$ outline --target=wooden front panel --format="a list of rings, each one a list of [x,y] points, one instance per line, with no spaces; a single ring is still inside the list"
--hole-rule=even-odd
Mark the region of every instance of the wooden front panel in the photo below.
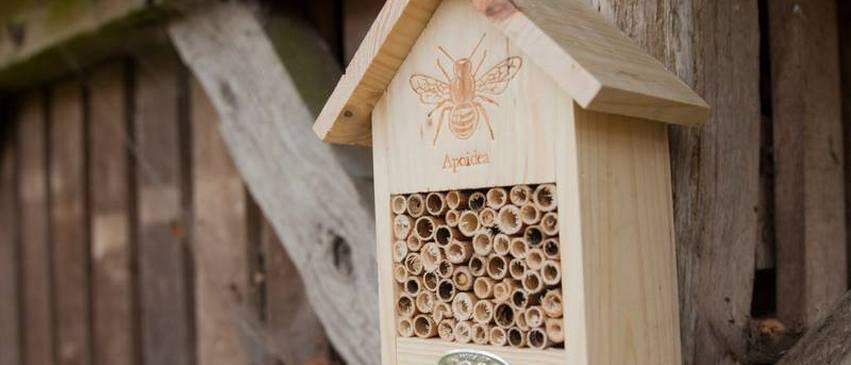
[[[386,148],[390,192],[399,193],[548,182],[554,181],[554,149],[553,126],[566,115],[570,100],[531,60],[509,41],[465,0],[449,0],[440,6],[396,75],[373,115],[384,115],[373,127],[387,130],[374,136],[374,145]]]

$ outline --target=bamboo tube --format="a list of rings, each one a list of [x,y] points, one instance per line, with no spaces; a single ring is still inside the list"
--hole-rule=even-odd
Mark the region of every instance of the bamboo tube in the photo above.
[[[437,335],[437,328],[434,322],[430,316],[424,315],[420,315],[415,317],[413,322],[414,328],[414,332],[418,338],[428,338],[433,337]]]
[[[399,215],[404,214],[407,209],[407,200],[405,196],[401,195],[395,195],[391,200],[391,210],[394,214]]]
[[[452,302],[451,306],[455,320],[463,321],[471,319],[472,317],[474,307],[479,300],[472,293],[464,292],[458,292]]]
[[[473,286],[474,278],[470,272],[469,267],[463,266],[456,267],[452,277],[452,279],[458,291],[467,291],[471,290]]]
[[[492,234],[488,231],[481,231],[475,234],[472,240],[473,248],[475,254],[482,256],[486,256],[491,252],[492,248],[492,242],[493,238]]]
[[[393,247],[393,258],[394,262],[399,263],[403,262],[404,258],[408,255],[408,250],[407,243],[403,240],[399,240],[394,242]]]
[[[472,336],[471,336],[474,343],[482,345],[487,345],[489,341],[490,327],[485,323],[475,323],[471,328]]]
[[[417,296],[423,289],[422,279],[419,277],[409,277],[403,285],[403,290],[406,294],[411,296],[412,298]]]
[[[563,307],[562,296],[560,290],[555,289],[547,292],[544,296],[541,301],[541,309],[548,317],[553,318],[560,318],[563,314]]]
[[[425,289],[429,291],[434,292],[437,290],[437,286],[440,280],[439,276],[434,272],[426,272],[422,277],[422,282]]]
[[[472,211],[477,212],[484,208],[486,206],[487,200],[485,194],[481,192],[474,192],[469,195],[468,202],[468,206]]]
[[[494,309],[494,322],[500,327],[507,329],[514,326],[515,320],[515,310],[510,304],[506,303],[498,303]]]
[[[560,262],[552,260],[548,260],[544,262],[544,263],[540,271],[540,275],[541,279],[545,285],[550,286],[555,286],[561,284],[561,275]]]
[[[559,233],[558,216],[556,212],[547,212],[541,219],[541,223],[540,225],[542,230],[546,235],[550,236],[554,236]]]
[[[457,227],[460,217],[460,213],[458,210],[452,209],[445,214],[445,220],[447,224],[451,227]]]
[[[510,250],[510,246],[511,238],[505,234],[499,233],[494,236],[493,239],[492,249],[496,255],[504,256],[508,254]]]
[[[448,303],[440,301],[435,301],[433,307],[432,316],[435,322],[440,322],[445,319],[452,317],[451,307]]]
[[[456,190],[452,190],[447,193],[445,197],[446,203],[449,209],[457,210],[466,207],[468,198],[466,193],[461,192]]]
[[[439,262],[437,266],[437,270],[436,271],[439,276],[444,279],[450,279],[454,270],[454,266],[448,261],[444,259]]]
[[[512,327],[507,330],[507,341],[510,346],[517,348],[522,348],[526,343],[526,333],[516,327]]]
[[[507,343],[506,331],[503,328],[496,326],[490,328],[490,345],[501,347],[506,345]]]
[[[412,226],[412,222],[410,217],[406,215],[395,215],[393,222],[393,230],[395,238],[400,239],[406,239],[411,231]]]
[[[422,247],[420,254],[424,272],[436,272],[439,262],[443,259],[443,253],[440,247],[434,242],[429,242]]]
[[[526,257],[528,248],[528,244],[524,238],[516,237],[511,239],[509,248],[509,252],[513,257],[517,258],[522,259]]]
[[[534,204],[528,203],[520,206],[520,217],[522,222],[527,225],[533,225],[539,223],[541,219],[542,215],[541,213]]]
[[[546,257],[550,259],[560,259],[560,244],[558,238],[547,238],[542,245],[542,249]]]
[[[438,226],[435,231],[434,238],[435,242],[442,247],[446,247],[450,243],[461,238],[459,231],[455,228],[450,227],[449,225],[444,224]]]
[[[544,233],[539,226],[529,226],[525,229],[523,237],[527,244],[529,248],[540,248],[545,237]]]
[[[478,323],[489,323],[493,319],[494,313],[494,308],[493,303],[487,300],[480,300],[474,305],[473,310],[473,320]]]
[[[456,321],[454,329],[454,337],[457,343],[467,343],[471,342],[472,338],[472,323],[469,321]]]
[[[529,303],[529,294],[525,290],[521,288],[516,288],[511,294],[510,299],[510,303],[516,308],[521,309],[526,307]]]
[[[487,299],[493,297],[493,288],[495,284],[494,280],[488,277],[477,277],[474,282],[473,291],[476,296],[480,298]]]
[[[416,219],[413,228],[413,234],[423,242],[430,241],[434,239],[436,229],[439,225],[443,224],[442,220],[434,217],[427,216],[423,216]]]
[[[420,193],[415,193],[408,196],[407,201],[407,212],[411,217],[416,218],[422,216],[425,211],[425,205],[424,198]]]
[[[504,278],[506,276],[508,263],[504,256],[494,255],[490,255],[488,258],[486,269],[488,276],[495,280],[499,280]]]
[[[497,188],[499,187],[489,189],[486,195],[487,206],[493,209],[498,209],[505,205],[508,201],[508,192],[503,188]]]
[[[530,270],[540,270],[543,265],[544,261],[546,261],[546,256],[542,250],[537,248],[533,248],[528,250],[526,255],[527,265]]]
[[[560,343],[564,342],[563,319],[559,318],[549,318],[545,320],[545,329],[547,336],[552,342],[556,343]]]
[[[471,237],[475,235],[475,233],[479,231],[480,227],[480,222],[477,213],[470,211],[464,211],[459,218],[458,227],[462,235],[467,237]]]
[[[411,318],[401,317],[397,321],[397,330],[400,336],[405,337],[414,337],[414,328]]]
[[[420,253],[409,253],[404,260],[404,264],[410,275],[420,275],[423,270],[423,265]]]
[[[513,205],[506,205],[499,210],[497,218],[497,225],[500,231],[508,235],[512,235],[520,232],[523,226],[520,216],[520,211],[518,207]]]
[[[474,255],[470,260],[468,266],[472,275],[476,277],[480,277],[486,275],[486,270],[487,260],[484,256]]]
[[[546,349],[552,345],[552,343],[549,339],[544,329],[538,328],[534,328],[530,330],[527,336],[527,341],[530,348],[541,350]]]
[[[472,243],[468,241],[453,241],[446,247],[445,251],[445,255],[447,260],[454,264],[462,264],[468,262],[473,253]]]
[[[530,328],[526,322],[525,311],[525,309],[521,308],[515,308],[515,327],[516,327],[523,331],[527,331],[531,329]]]
[[[420,313],[432,313],[433,307],[434,309],[435,298],[433,293],[428,291],[422,291],[415,297],[415,302],[417,309]]]
[[[393,267],[393,276],[395,281],[400,284],[404,284],[407,280],[409,275],[408,271],[403,264],[395,264]]]
[[[434,216],[439,216],[444,214],[448,208],[446,204],[444,194],[437,192],[431,192],[426,196],[425,203],[426,211],[430,214]]]
[[[526,185],[516,185],[511,188],[509,194],[509,199],[511,203],[517,206],[521,206],[528,203],[531,199],[532,191],[530,187]]]
[[[442,340],[447,341],[454,341],[455,339],[454,332],[454,328],[456,324],[455,320],[451,318],[447,318],[438,322],[438,335]]]
[[[556,209],[557,203],[557,196],[555,184],[540,184],[535,190],[532,195],[533,204],[542,212],[548,212]]]
[[[544,288],[544,284],[538,272],[529,270],[524,277],[521,283],[523,288],[528,294],[533,295],[541,292]]]
[[[543,326],[544,322],[545,316],[540,307],[541,306],[531,306],[525,309],[524,315],[526,324],[531,328],[535,328]]]
[[[409,252],[415,252],[419,251],[422,246],[423,242],[418,238],[414,235],[410,234],[406,240],[406,244]]]
[[[492,228],[497,226],[497,211],[489,207],[481,209],[478,214],[481,226],[484,227]]]
[[[519,285],[517,281],[509,279],[506,279],[501,282],[494,285],[494,290],[493,290],[495,302],[505,302],[510,299],[511,295],[514,291]]]
[[[517,258],[510,260],[508,268],[509,275],[514,279],[518,280],[522,280],[524,278],[527,271],[527,266],[525,260]]]
[[[414,299],[411,297],[406,295],[402,295],[397,298],[396,305],[396,311],[398,316],[402,317],[406,317],[410,318],[416,315],[416,307]]]
[[[439,300],[446,302],[451,302],[454,298],[456,294],[456,289],[454,283],[449,279],[445,279],[438,282],[437,296]]]

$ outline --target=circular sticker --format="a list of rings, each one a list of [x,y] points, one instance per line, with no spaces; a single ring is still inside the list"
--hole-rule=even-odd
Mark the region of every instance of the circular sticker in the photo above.
[[[484,351],[468,350],[454,350],[449,352],[438,360],[437,365],[509,365],[506,361],[495,355]]]

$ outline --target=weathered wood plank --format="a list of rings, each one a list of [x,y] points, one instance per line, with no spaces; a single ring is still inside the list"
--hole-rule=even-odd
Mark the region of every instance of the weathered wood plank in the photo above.
[[[240,343],[239,323],[240,307],[245,306],[248,293],[248,243],[246,207],[247,196],[240,177],[219,134],[219,123],[217,115],[204,91],[197,83],[193,82],[191,86],[191,110],[193,169],[194,219],[192,231],[193,249],[195,256],[197,339],[198,363],[203,365],[248,364],[248,358]]]
[[[648,2],[637,0],[586,0],[673,71],[696,89],[712,107],[712,116],[702,129],[671,127],[670,132],[675,205],[675,228],[677,237],[683,358],[685,364],[730,364],[743,362],[746,350],[746,330],[750,311],[757,225],[759,146],[759,38],[757,1],[707,0],[692,0],[677,2]]]
[[[184,184],[182,171],[189,167],[183,165],[180,136],[178,61],[170,52],[150,52],[138,60],[136,98],[136,110],[134,126],[138,207],[138,262],[140,290],[142,351],[144,364],[163,364],[186,365],[192,364],[194,355],[193,325],[191,272],[188,243]]]
[[[70,80],[56,84],[52,89],[50,100],[49,134],[50,168],[49,179],[53,280],[54,297],[55,333],[57,352],[56,364],[81,365],[90,363],[89,322],[89,277],[88,273],[89,251],[85,205],[84,122],[82,87],[78,81]]]
[[[20,326],[19,312],[20,292],[18,283],[19,277],[19,263],[18,217],[19,211],[15,187],[17,170],[15,144],[14,135],[0,135],[0,299],[0,330],[0,363],[12,365],[22,365],[20,355]]]
[[[129,96],[125,80],[130,69],[121,62],[101,67],[89,81],[90,95],[90,110],[88,140],[90,161],[89,176],[90,186],[91,232],[93,343],[93,363],[97,365],[134,365],[137,354],[134,319],[134,298],[133,272],[131,268],[132,249],[130,239],[128,148],[129,141],[128,116]]]
[[[851,214],[848,213],[851,208],[851,175],[848,174],[849,168],[847,165],[851,160],[851,27],[845,26],[839,26],[839,46],[840,66],[842,97],[842,111],[844,144],[846,169],[845,189],[846,207],[846,229],[851,226]],[[845,1],[837,1],[838,13],[838,25],[851,24],[851,2]],[[851,235],[848,235],[847,258],[848,262],[851,263]],[[851,270],[848,270],[848,277],[849,287],[851,287]]]
[[[54,365],[54,354],[50,252],[48,214],[48,190],[46,113],[43,109],[45,105],[43,94],[34,92],[25,96],[20,107],[18,122],[19,180],[17,184],[20,203],[20,238],[22,245],[21,251],[22,277],[21,286],[23,299],[21,316],[23,329],[22,348],[22,363],[29,365]]]
[[[283,67],[272,45],[255,17],[243,4],[220,4],[205,12],[201,12],[171,26],[170,33],[182,57],[199,79],[220,115],[223,136],[240,171],[252,194],[274,227],[289,255],[302,277],[308,297],[328,331],[328,336],[349,364],[377,364],[379,357],[376,274],[372,214],[369,207],[363,203],[352,179],[332,148],[310,137],[312,116],[309,105],[322,103],[308,99],[319,90],[329,90],[334,81],[294,84],[298,77],[330,77],[340,72],[323,67],[329,56],[321,51],[321,43],[301,26],[284,27],[290,36],[290,48],[298,50],[298,58],[305,68]]]
[[[844,365],[851,365],[851,346],[847,345],[851,342],[851,293],[847,293],[834,308],[821,319],[812,325],[805,335],[776,365],[821,364]]]
[[[771,68],[774,142],[775,180],[775,225],[777,241],[777,309],[779,318],[789,328],[800,330],[820,318],[847,289],[846,229],[845,225],[843,148],[840,104],[836,2],[832,0],[818,0],[803,2],[790,0],[768,2],[771,49]]]

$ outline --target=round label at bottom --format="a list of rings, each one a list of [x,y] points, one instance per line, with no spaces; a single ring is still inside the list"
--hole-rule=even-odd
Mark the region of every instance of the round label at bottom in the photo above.
[[[436,365],[510,365],[506,361],[495,355],[487,352],[474,350],[453,350],[442,356]]]

